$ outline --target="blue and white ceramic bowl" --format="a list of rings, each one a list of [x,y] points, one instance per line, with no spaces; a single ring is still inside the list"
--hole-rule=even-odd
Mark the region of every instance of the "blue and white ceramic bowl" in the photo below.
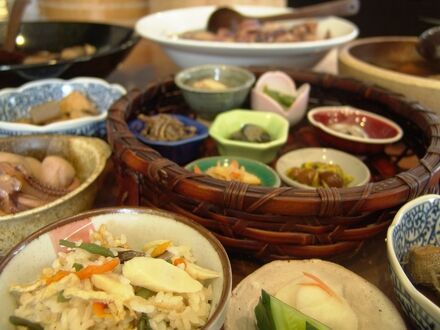
[[[27,83],[18,88],[8,88],[0,91],[0,136],[24,135],[29,134],[63,134],[93,136],[105,136],[105,121],[107,116],[107,112],[111,105],[119,98],[127,92],[122,86],[115,84],[110,84],[101,79],[88,77],[81,77],[69,80],[55,79],[46,79],[33,82]],[[40,126],[13,122],[21,118],[27,117],[31,107],[42,103],[54,100],[60,100],[73,91],[78,91],[87,96],[96,106],[100,115],[62,121]]]
[[[387,249],[391,272],[391,276],[395,292],[405,313],[409,316],[420,329],[440,329],[440,307],[435,304],[419,291],[412,283],[403,269],[403,264],[404,258],[412,246],[421,246],[429,244],[437,246],[440,246],[440,195],[426,195],[417,198],[405,204],[398,212],[388,230],[387,237]]]

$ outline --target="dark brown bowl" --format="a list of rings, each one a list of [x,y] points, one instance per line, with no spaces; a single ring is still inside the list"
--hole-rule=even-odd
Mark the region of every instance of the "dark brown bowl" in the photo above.
[[[34,64],[14,64],[0,65],[0,88],[18,86],[28,81],[46,78],[70,78],[80,76],[86,76],[105,77],[115,69],[139,40],[132,28],[110,24],[78,22],[26,22],[21,25],[19,35],[24,42],[22,45],[17,45],[17,52],[30,53],[42,50],[47,50],[53,52],[58,52],[64,48],[71,46],[89,44],[95,46],[97,50],[95,54],[52,63]],[[0,24],[0,35],[5,35],[6,24]]]

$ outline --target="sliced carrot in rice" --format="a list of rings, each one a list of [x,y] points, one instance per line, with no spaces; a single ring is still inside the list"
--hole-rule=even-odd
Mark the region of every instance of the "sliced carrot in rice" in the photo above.
[[[186,262],[185,258],[181,257],[178,257],[180,258],[176,258],[173,262],[173,265],[177,266],[181,264],[184,264],[186,267]]]
[[[112,271],[112,270],[118,266],[120,262],[118,258],[115,258],[101,265],[91,265],[87,266],[79,271],[74,273],[76,274],[81,280],[89,278],[93,275],[96,274],[100,274]]]
[[[68,275],[72,273],[73,272],[63,270],[59,270],[58,272],[51,276],[46,278],[45,279],[46,284],[48,285],[52,283],[57,282]]]
[[[111,315],[110,313],[106,312],[107,304],[100,302],[93,302],[92,305],[92,309],[94,313],[97,317],[103,318],[106,317],[110,317]]]
[[[58,272],[51,276],[46,278],[45,281],[47,285],[58,281],[70,274],[75,274],[81,280],[89,278],[95,274],[100,274],[112,271],[116,267],[118,266],[120,262],[118,258],[114,258],[114,259],[101,265],[90,265],[84,268],[77,272],[73,272],[62,270],[58,271]]]

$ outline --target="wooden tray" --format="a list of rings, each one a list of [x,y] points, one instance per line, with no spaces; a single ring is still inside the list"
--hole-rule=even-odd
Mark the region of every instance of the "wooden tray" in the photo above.
[[[329,258],[339,254],[356,252],[364,241],[386,230],[396,211],[403,203],[425,193],[439,192],[440,162],[440,117],[416,103],[407,101],[403,97],[374,86],[369,86],[353,80],[336,76],[305,71],[284,70],[299,84],[307,82],[312,85],[310,107],[321,105],[350,105],[380,114],[393,119],[404,129],[403,150],[399,155],[390,156],[383,154],[364,157],[373,174],[373,181],[361,187],[345,188],[321,188],[314,190],[304,190],[287,187],[273,188],[253,187],[241,183],[220,181],[207,176],[190,173],[140,142],[128,129],[127,121],[142,113],[191,113],[172,79],[151,84],[141,91],[135,89],[116,102],[109,111],[107,125],[109,142],[113,150],[120,190],[120,201],[126,204],[154,206],[186,215],[211,230],[228,249],[241,251],[250,256],[267,259],[298,258]],[[291,130],[289,142],[281,152],[301,147],[320,144],[313,130],[307,123],[303,123]],[[419,164],[407,170],[403,170],[396,164],[409,153],[418,156]],[[208,139],[205,145],[205,154],[210,155],[216,152],[213,142]],[[390,172],[383,168],[383,163],[392,164],[396,172]],[[257,76],[261,75],[265,70],[258,68],[253,70]]]

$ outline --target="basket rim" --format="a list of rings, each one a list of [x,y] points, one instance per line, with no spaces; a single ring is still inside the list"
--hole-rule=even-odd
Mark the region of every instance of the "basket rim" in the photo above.
[[[404,96],[389,91],[377,86],[368,85],[353,79],[324,73],[283,69],[287,73],[296,79],[311,82],[325,88],[335,88],[363,96],[386,105],[398,114],[399,109],[405,110],[403,117],[412,121],[421,129],[429,140],[425,154],[420,160],[420,164],[391,178],[356,187],[342,188],[301,189],[289,187],[272,188],[248,186],[240,183],[235,184],[237,189],[244,191],[244,195],[239,196],[240,204],[227,206],[252,212],[307,216],[311,215],[330,216],[351,214],[393,208],[421,194],[428,192],[431,187],[439,182],[440,174],[440,116],[417,103],[408,101]],[[128,110],[135,108],[147,94],[160,93],[162,86],[174,84],[173,77],[160,81],[155,81],[149,84],[142,90],[133,90],[115,102],[110,109],[107,122],[108,141],[115,153],[115,157],[127,167],[141,174],[158,178],[158,184],[163,188],[196,200],[224,206],[226,194],[236,195],[236,192],[229,193],[232,183],[212,178],[206,175],[195,175],[184,168],[164,158],[158,153],[139,141],[129,130],[126,120]],[[252,68],[257,75],[263,73],[267,68]]]

